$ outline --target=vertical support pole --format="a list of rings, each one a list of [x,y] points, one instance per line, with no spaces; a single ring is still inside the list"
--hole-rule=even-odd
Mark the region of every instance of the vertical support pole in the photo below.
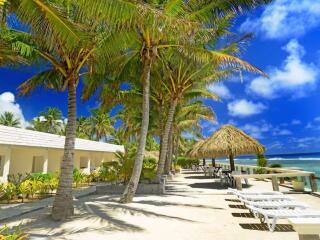
[[[235,169],[234,157],[231,153],[229,157],[230,163],[230,170],[232,171],[236,170]]]
[[[272,181],[273,191],[279,191],[279,186],[277,176],[272,176]]]
[[[318,188],[317,190],[318,187],[317,186],[317,180],[315,174],[311,174],[309,178],[310,180],[311,191],[313,192],[317,192]]]
[[[235,182],[236,180],[236,189],[241,191],[242,190],[242,186],[241,179],[240,177],[236,177]]]
[[[210,159],[212,160],[212,167],[216,167],[215,158]]]
[[[318,234],[312,235],[299,234],[299,240],[318,240],[320,239]]]
[[[8,182],[8,176],[10,173],[10,166],[11,160],[12,150],[10,146],[9,145],[6,149],[4,158],[3,175],[3,180],[4,182]]]
[[[49,155],[49,151],[47,148],[44,153],[44,157],[43,155],[44,159],[43,168],[43,173],[48,173],[48,167]]]
[[[87,173],[90,174],[91,172],[91,157],[89,157],[88,160],[87,169]]]

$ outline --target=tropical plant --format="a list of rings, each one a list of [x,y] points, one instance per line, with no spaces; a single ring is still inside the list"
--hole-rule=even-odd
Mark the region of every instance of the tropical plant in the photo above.
[[[74,167],[73,174],[73,181],[75,184],[76,189],[78,187],[79,187],[80,184],[84,181],[85,177],[84,176],[86,175],[81,172],[80,171],[79,169],[75,168]]]
[[[199,165],[199,159],[195,159],[183,157],[178,157],[177,160],[177,165],[183,168],[189,169],[193,166],[191,165]]]
[[[113,134],[114,130],[114,128],[111,121],[109,116],[102,108],[98,108],[91,111],[92,115],[90,116],[88,120],[91,125],[91,135],[95,140],[99,141],[103,139],[105,139],[109,136]]]
[[[11,112],[3,112],[0,116],[0,124],[6,126],[19,128],[21,126],[20,119],[15,117],[13,113]]]
[[[31,127],[28,128],[38,131],[45,132],[53,134],[61,134],[63,131],[64,126],[63,123],[63,118],[61,110],[55,107],[49,107],[44,111],[40,112],[38,117],[34,118],[31,123]]]
[[[12,228],[10,228],[5,225],[6,226],[1,227],[0,230],[0,240],[24,240],[28,239],[29,234],[26,233],[26,229],[24,228],[20,225],[16,227]]]
[[[11,201],[16,195],[16,190],[17,190],[15,185],[12,183],[9,182],[2,185],[2,187],[1,192],[2,190],[2,195],[3,195],[2,197],[6,200],[8,201],[6,202],[10,203],[10,199]]]
[[[81,117],[77,119],[77,122],[76,135],[78,138],[89,139],[91,138],[92,124],[91,126],[90,119],[85,117]]]
[[[53,1],[21,0],[15,12],[19,20],[28,26],[27,28],[28,32],[24,33],[24,42],[16,42],[14,38],[10,39],[22,55],[27,50],[34,55],[42,60],[48,67],[43,71],[32,77],[20,86],[20,94],[25,95],[30,93],[37,87],[43,87],[47,89],[53,89],[68,92],[68,122],[66,126],[66,133],[64,155],[61,165],[60,180],[52,210],[52,217],[57,220],[65,219],[73,214],[72,178],[74,149],[76,130],[76,91],[80,78],[80,74],[97,75],[104,73],[108,51],[107,50],[110,37],[109,30],[117,26],[110,26],[113,21],[120,23],[129,20],[120,15],[123,13],[112,5],[118,2],[112,1],[104,1],[104,9],[108,9],[107,14],[109,18],[99,18],[96,13],[101,11],[101,1]],[[89,14],[87,4],[89,3],[91,11],[93,6],[97,7]],[[106,26],[105,21],[108,21],[108,29],[102,30]],[[119,0],[117,7],[122,6]],[[15,29],[10,29],[10,32],[15,32]]]
[[[267,167],[268,163],[268,162],[264,155],[260,154],[258,154],[257,157],[257,166],[260,167]]]

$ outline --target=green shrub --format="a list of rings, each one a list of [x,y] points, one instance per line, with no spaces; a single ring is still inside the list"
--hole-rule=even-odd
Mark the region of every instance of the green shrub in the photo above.
[[[275,163],[268,166],[271,168],[282,168],[282,165],[277,163]]]
[[[73,181],[75,184],[76,189],[78,186],[79,188],[79,186],[83,181],[84,183],[85,176],[86,175],[82,173],[79,169],[75,168],[74,167],[73,174]]]
[[[189,169],[193,166],[191,165],[199,165],[200,162],[199,159],[195,159],[184,157],[178,157],[177,160],[177,165],[182,166],[180,167]]]
[[[267,170],[263,168],[260,167],[256,169],[256,173],[259,174],[266,174],[267,172]]]
[[[16,185],[13,184],[13,183],[7,182],[9,183],[3,184],[1,186],[2,197],[6,200],[9,204],[11,199],[12,200],[17,194],[17,190]]]
[[[0,240],[23,240],[28,239],[28,234],[24,232],[26,232],[26,230],[19,225],[20,226],[14,227],[16,228],[11,229],[6,226],[2,227],[0,227]]]
[[[267,160],[264,155],[258,154],[257,157],[257,166],[260,167],[266,167],[268,163]]]

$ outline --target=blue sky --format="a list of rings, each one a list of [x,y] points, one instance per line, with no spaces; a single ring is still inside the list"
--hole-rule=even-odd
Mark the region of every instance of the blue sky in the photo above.
[[[257,9],[237,19],[234,28],[239,34],[247,32],[254,31],[255,36],[241,57],[263,70],[270,76],[268,79],[255,75],[244,73],[242,82],[238,76],[217,85],[208,87],[214,92],[218,93],[222,97],[222,102],[205,101],[208,105],[212,106],[218,117],[218,124],[203,122],[203,131],[206,137],[221,125],[229,123],[235,125],[260,140],[267,148],[267,153],[283,153],[320,151],[320,102],[319,97],[320,81],[320,1],[304,0],[276,0],[271,4]],[[30,120],[47,106],[57,106],[66,114],[66,94],[42,90],[38,90],[29,97],[16,97],[17,87],[35,72],[40,70],[41,66],[21,69],[0,69],[0,112],[8,110],[12,111],[25,122]],[[94,98],[85,103],[78,102],[78,115],[88,115],[88,110],[98,105]]]

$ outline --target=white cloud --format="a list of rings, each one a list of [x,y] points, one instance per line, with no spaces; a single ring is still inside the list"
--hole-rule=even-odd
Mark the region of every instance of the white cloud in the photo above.
[[[232,97],[230,92],[228,88],[222,83],[213,83],[215,84],[211,84],[207,87],[209,88],[207,89],[213,93],[217,94],[220,98],[226,99],[230,99]]]
[[[227,105],[228,109],[230,115],[234,116],[243,117],[247,117],[253,115],[255,115],[261,113],[264,109],[265,111],[266,107],[264,104],[260,103],[256,103],[249,101],[245,99],[240,99],[242,100],[236,100],[232,102]]]
[[[292,132],[290,130],[286,129],[276,129],[273,133],[273,135],[278,136],[283,136],[292,135]]]
[[[21,125],[23,127],[25,127],[27,124],[24,117],[22,110],[19,104],[17,103],[16,103],[14,94],[10,92],[5,92],[1,94],[0,95],[0,114],[7,111],[13,113],[15,117],[20,119]]]
[[[263,37],[271,39],[281,39],[291,37],[296,37],[304,35],[308,31],[319,26],[320,24],[320,1],[316,0],[276,0],[270,4],[266,6],[263,12],[259,18],[248,18],[240,27],[240,31],[254,31],[260,33]]]
[[[311,63],[307,63],[302,60],[304,53],[304,48],[299,44],[297,40],[293,39],[282,49],[289,53],[281,68],[273,68],[269,74],[269,78],[260,77],[253,79],[247,88],[248,91],[269,99],[276,98],[285,93],[292,93],[294,98],[301,97],[305,96],[307,91],[313,89],[317,80],[317,76],[319,75],[319,70]]]
[[[302,122],[300,120],[294,119],[291,121],[291,125],[300,125]]]
[[[306,125],[307,130],[308,129],[317,130],[320,130],[320,117],[316,117]]]
[[[270,131],[272,127],[271,125],[263,121],[255,124],[245,124],[245,125],[240,127],[243,131],[247,133],[251,136],[255,138],[261,139],[264,138],[264,133],[266,133]]]

